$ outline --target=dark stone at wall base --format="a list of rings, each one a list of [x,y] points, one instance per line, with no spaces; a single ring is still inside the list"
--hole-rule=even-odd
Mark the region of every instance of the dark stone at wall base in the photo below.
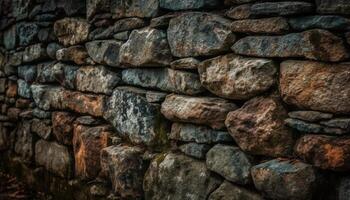
[[[210,195],[208,200],[263,200],[263,197],[256,192],[251,191],[240,186],[233,185],[233,184],[228,181],[224,181],[220,186],[218,189],[217,189],[212,193]]]
[[[188,10],[201,9],[207,7],[212,7],[217,5],[221,2],[218,0],[187,0],[183,1],[173,0],[160,0],[159,3],[160,7],[165,9],[174,10]]]

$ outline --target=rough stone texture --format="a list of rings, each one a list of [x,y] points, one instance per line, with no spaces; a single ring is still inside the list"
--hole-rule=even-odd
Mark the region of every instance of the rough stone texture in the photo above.
[[[349,145],[350,141],[349,138],[336,137],[332,136],[314,135],[305,135],[298,140],[295,149],[296,154],[302,159],[307,162],[313,165],[322,169],[326,169],[330,170],[341,171],[350,170],[350,150]]]
[[[252,14],[251,9],[252,4],[242,4],[244,5],[235,6],[237,7],[232,7],[226,12],[226,16],[230,18],[239,20],[240,19],[245,19],[249,18]]]
[[[172,59],[166,37],[166,33],[164,31],[151,28],[145,28],[143,29],[135,30],[131,33],[127,42],[123,44],[120,50],[119,54],[119,58],[120,62],[126,65],[131,66],[158,66],[169,65]]]
[[[129,138],[130,141],[137,144],[142,144],[151,145],[160,144],[166,142],[165,124],[160,114],[159,106],[152,104],[148,103],[144,95],[141,94],[134,91],[123,88],[116,88],[113,92],[112,96],[108,99],[106,112],[104,112],[103,117],[112,124],[119,134]]]
[[[131,85],[135,85],[148,88],[153,88],[171,92],[180,93],[191,95],[199,94],[204,91],[203,87],[201,85],[198,75],[194,73],[176,70],[171,69],[167,68],[156,68],[152,69],[127,69],[123,70],[122,75],[122,79],[124,83]]]
[[[327,121],[321,121],[320,123],[323,125],[330,126],[328,127],[340,128],[346,130],[350,130],[350,118],[335,118],[331,119]]]
[[[224,181],[220,186],[220,187],[213,192],[209,197],[208,200],[263,200],[263,197],[259,195],[260,194],[248,190],[242,187],[234,185],[231,183],[227,181]]]
[[[34,101],[39,108],[43,110],[50,110],[50,108],[55,108],[59,109],[60,107],[60,100],[62,93],[63,89],[59,87],[45,85],[41,85],[33,84],[32,86],[31,84],[31,89],[33,96]]]
[[[240,100],[248,99],[264,92],[270,88],[275,82],[275,77],[277,72],[277,68],[273,61],[265,59],[248,58],[234,55],[235,54],[227,54],[227,55],[218,57],[204,61],[198,68],[198,71],[200,75],[200,79],[203,86],[216,95],[226,98]]]
[[[323,120],[331,119],[333,116],[333,114],[328,113],[324,113],[316,111],[292,111],[294,112],[289,112],[288,115],[289,117],[294,118],[311,122],[315,122]]]
[[[202,124],[207,125],[215,129],[220,129],[225,127],[224,123],[227,113],[236,109],[236,105],[228,101],[222,99],[209,97],[192,97],[188,96],[171,94],[167,96],[161,107],[161,111],[164,116],[170,120],[174,121],[183,122],[188,122],[198,124]]]
[[[51,138],[52,130],[51,124],[51,120],[33,119],[32,122],[31,126],[31,130],[34,134],[35,133],[43,139],[45,140],[49,140]]]
[[[206,153],[209,151],[210,147],[209,145],[205,144],[190,143],[186,143],[186,144],[181,145],[178,147],[180,151],[184,153],[186,155],[199,159],[205,159]]]
[[[103,168],[107,173],[111,180],[114,192],[118,193],[121,197],[133,199],[139,199],[143,194],[142,187],[143,177],[145,169],[145,165],[142,156],[143,150],[138,147],[132,147],[120,145],[118,146],[111,146],[103,149],[101,153],[101,164]]]
[[[184,10],[201,9],[207,7],[212,7],[218,5],[220,1],[216,0],[189,0],[185,1],[169,0],[160,0],[159,3],[160,7],[165,9],[174,10]]]
[[[349,55],[343,43],[342,39],[325,30],[317,29],[310,30],[300,33],[293,33],[282,36],[248,36],[241,39],[232,46],[232,49],[235,53],[249,56],[268,57],[278,57],[280,58],[297,57],[305,58],[314,60],[329,61],[335,62],[347,59]]]
[[[34,144],[35,140],[33,136],[30,131],[30,127],[31,125],[30,121],[26,120],[28,121],[21,121],[16,132],[16,139],[14,147],[14,151],[20,156],[22,162],[29,163],[32,161],[34,154]]]
[[[317,10],[319,13],[330,14],[349,14],[350,10],[350,2],[349,2],[346,0],[316,0]]]
[[[159,4],[158,0],[140,0],[130,1],[118,0],[115,0],[111,1],[111,6],[110,8],[114,18],[136,17],[144,18],[157,16],[156,15],[158,14]]]
[[[45,169],[59,176],[66,178],[70,178],[72,173],[72,159],[69,152],[68,148],[64,146],[58,144],[54,142],[48,142],[44,140],[39,140],[35,145],[35,160],[37,164],[45,167]]]
[[[271,18],[253,19],[238,20],[233,22],[232,22],[231,26],[233,32],[252,33],[262,33],[281,34],[287,32],[289,29],[288,21],[284,18],[280,17],[275,17]]]
[[[72,46],[67,48],[63,48],[56,51],[56,59],[60,61],[71,61],[79,65],[86,64],[90,61],[88,61],[89,56],[85,48],[85,47],[79,45],[77,46]]]
[[[280,101],[274,97],[258,97],[248,101],[240,108],[228,114],[225,123],[231,135],[242,150],[252,154],[261,155],[265,155],[274,157],[290,155],[294,144],[292,132],[286,127],[285,128],[283,119],[287,118],[287,113]]]
[[[270,198],[277,199],[311,199],[313,191],[315,188],[317,182],[316,178],[317,175],[315,171],[312,166],[301,162],[297,160],[290,160],[276,159],[254,166],[251,171],[254,183],[257,189],[262,191],[267,194]]]
[[[21,79],[18,79],[17,82],[18,86],[17,91],[18,89],[18,95],[25,98],[31,98],[32,96],[30,88],[30,85],[25,81]]]
[[[301,13],[305,14],[309,13],[313,11],[313,5],[310,3],[306,2],[302,2],[294,1],[296,2],[291,1],[287,1],[285,2],[265,2],[253,4],[251,8],[251,12],[255,15],[283,15],[281,16],[290,15],[301,14]]]
[[[181,15],[170,20],[169,27],[167,33],[169,43],[172,54],[177,57],[205,56],[215,55],[229,50],[229,48],[235,40],[235,35],[231,32],[230,27],[230,21],[220,16],[208,13],[190,12]]]
[[[339,30],[349,30],[350,22],[350,20],[344,17],[335,15],[319,15],[315,16],[311,16],[292,18],[288,20],[288,21],[292,29],[299,30],[304,30],[318,28],[322,29]]]
[[[349,88],[350,82],[348,76],[350,73],[348,64],[329,64],[316,62],[302,61],[286,61],[281,64],[280,73],[280,89],[283,100],[287,103],[302,108],[333,113],[343,113],[345,114],[350,112],[350,103],[348,100],[350,97],[350,92]]]
[[[171,68],[176,69],[197,69],[197,68],[200,63],[200,61],[194,58],[190,57],[188,58],[184,58],[176,60],[170,63]]]
[[[96,62],[100,64],[103,64],[111,66],[116,67],[120,65],[119,58],[119,54],[120,48],[123,43],[119,41],[111,40],[98,40],[96,41],[92,41],[85,44],[87,51],[90,57]]]
[[[335,128],[323,126],[318,124],[307,122],[301,120],[289,118],[285,120],[286,125],[287,125],[301,132],[312,133],[320,133],[325,134],[340,135],[345,134],[349,132],[349,130],[339,128]]]
[[[58,142],[65,145],[72,145],[73,133],[73,122],[75,119],[75,115],[74,117],[71,113],[65,112],[53,112],[52,115],[52,124],[53,134]]]
[[[73,145],[75,161],[75,172],[77,176],[83,179],[91,179],[96,177],[101,170],[100,161],[100,153],[102,149],[108,146],[108,136],[112,133],[109,131],[110,127],[106,126],[89,127],[80,125],[75,125],[73,133]]]
[[[87,20],[76,18],[65,18],[55,22],[54,27],[54,31],[59,41],[65,46],[75,45],[83,42],[87,40],[90,29],[90,25],[85,21]]]
[[[46,49],[46,48],[43,44],[39,43],[37,44],[36,44],[26,47],[24,51],[22,56],[24,64],[25,63],[36,61],[39,61],[43,60],[47,58]]]
[[[180,141],[185,142],[206,143],[208,144],[224,142],[232,142],[232,138],[227,131],[219,131],[211,129],[208,127],[204,126],[200,126],[192,124],[178,123],[173,123],[172,125],[171,132],[169,138],[171,139]]]
[[[154,159],[146,173],[143,186],[145,191],[145,199],[161,200],[166,199],[181,200],[190,198],[192,200],[199,200],[206,199],[213,190],[220,184],[219,180],[211,176],[204,163],[182,155],[172,154],[159,155]]]
[[[80,68],[77,72],[76,79],[76,86],[77,90],[85,92],[102,93],[106,94],[110,94],[112,93],[114,88],[121,82],[121,79],[120,74],[111,71],[106,68],[107,67],[101,66],[85,66]]]
[[[206,164],[209,170],[211,170],[219,174],[229,181],[240,184],[246,184],[250,182],[250,169],[252,165],[248,157],[237,147],[218,144],[209,150],[206,156]]]
[[[24,65],[22,66],[18,66],[17,69],[18,73],[18,77],[22,78],[24,80],[29,83],[34,82],[35,79],[37,75],[37,69],[35,65]]]

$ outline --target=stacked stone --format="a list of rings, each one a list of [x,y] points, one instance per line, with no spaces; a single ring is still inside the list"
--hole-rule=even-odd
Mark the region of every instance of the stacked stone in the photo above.
[[[3,166],[23,179],[35,190],[42,192],[54,199],[108,199],[197,200],[288,199],[292,200],[325,199],[346,200],[350,195],[350,177],[346,174],[350,169],[350,69],[349,62],[350,26],[350,2],[343,0],[268,1],[260,0],[135,0],[131,1],[115,0],[14,0],[0,0],[0,101],[1,105],[0,124],[0,153]]]

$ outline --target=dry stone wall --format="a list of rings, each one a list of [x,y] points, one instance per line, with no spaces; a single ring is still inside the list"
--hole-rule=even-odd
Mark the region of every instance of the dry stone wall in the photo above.
[[[0,0],[0,141],[1,169],[20,177],[37,194],[36,199],[85,200],[107,199],[112,200],[260,200],[265,199],[288,200],[350,200],[350,194],[350,2],[346,0],[288,0],[282,1],[246,0]]]

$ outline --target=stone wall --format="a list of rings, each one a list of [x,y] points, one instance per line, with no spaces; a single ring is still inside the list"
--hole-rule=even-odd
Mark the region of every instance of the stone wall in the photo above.
[[[85,0],[0,0],[0,99],[1,103],[0,136],[1,168],[20,177],[33,191],[37,191],[37,199],[81,200],[85,199],[136,200],[251,200],[274,199],[305,200],[350,200],[350,57],[350,2],[346,0],[263,1],[257,0]]]

